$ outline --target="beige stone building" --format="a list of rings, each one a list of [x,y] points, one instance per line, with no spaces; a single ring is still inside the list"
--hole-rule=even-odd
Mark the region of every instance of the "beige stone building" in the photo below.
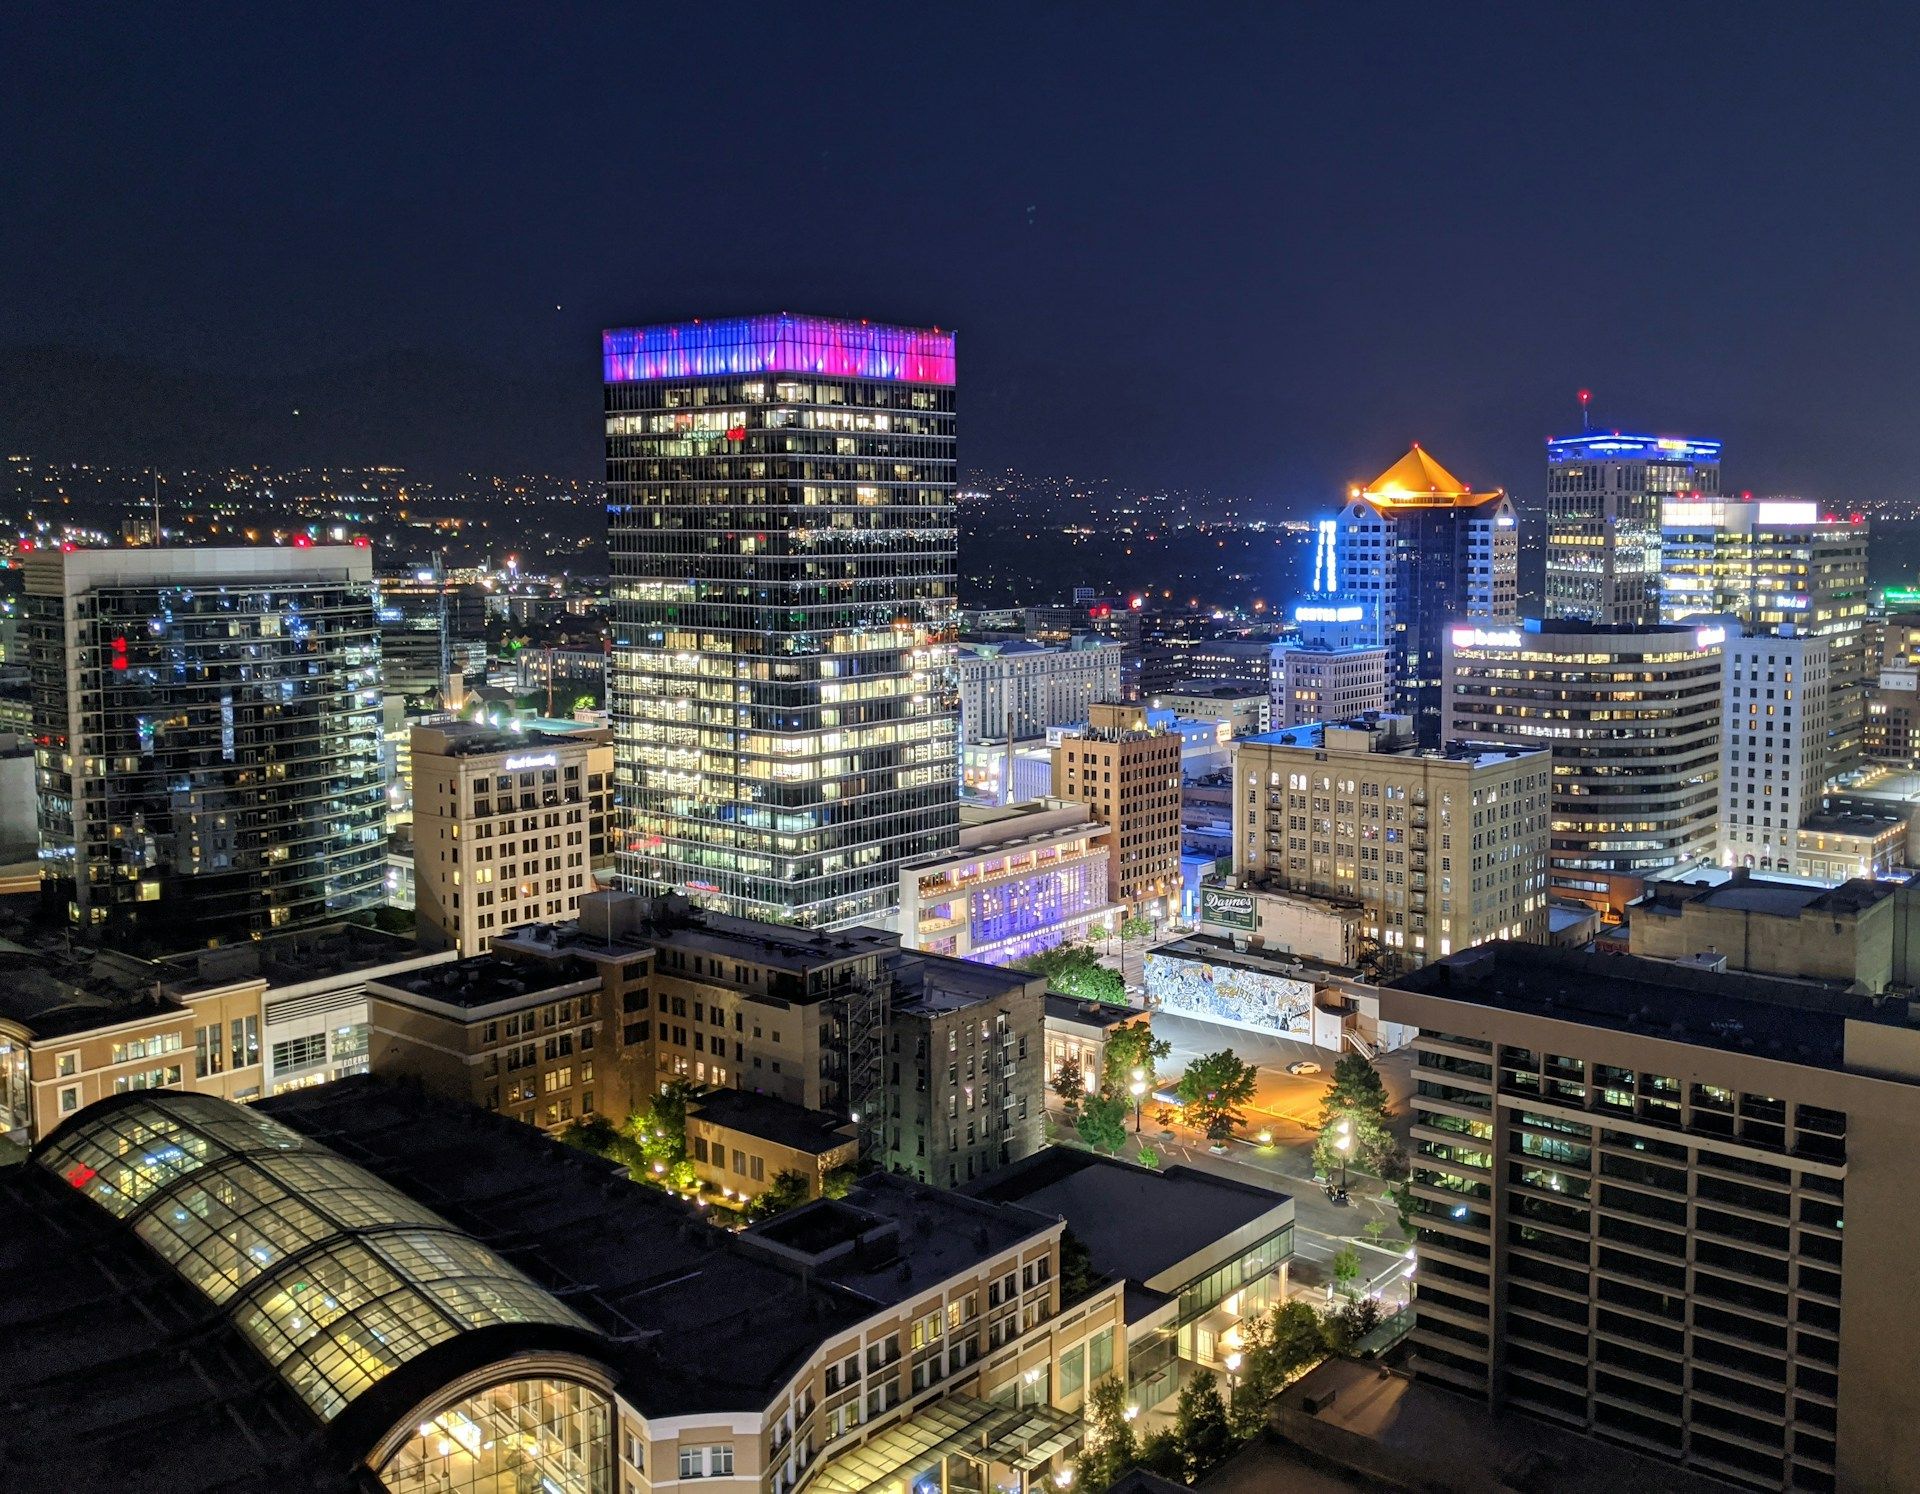
[[[858,1160],[858,1128],[844,1117],[791,1105],[749,1091],[720,1089],[689,1103],[687,1118],[687,1150],[698,1177],[725,1200],[755,1198],[772,1186],[782,1173],[792,1173],[805,1180],[809,1199],[822,1196],[829,1175],[851,1167]]]
[[[508,732],[467,721],[412,728],[411,741],[414,829],[415,906],[421,944],[430,949],[454,949],[463,957],[484,953],[493,938],[525,923],[558,921],[575,916],[581,897],[595,888],[592,866],[606,855],[613,763],[610,730]]]
[[[1235,748],[1234,876],[1253,887],[1359,901],[1366,913],[1360,930],[1390,968],[1415,966],[1493,938],[1543,940],[1546,932],[1549,756],[1545,750],[1488,748],[1419,749],[1408,717],[1386,715],[1349,723],[1305,726],[1242,741]]]
[[[1415,1368],[1492,1403],[1597,1432],[1749,1487],[1869,1491],[1909,1487],[1920,1449],[1908,1382],[1920,1325],[1920,1295],[1906,1290],[1915,1225],[1911,1146],[1920,1129],[1920,1031],[1906,1001],[1884,1002],[1814,986],[1632,959],[1499,943],[1407,974],[1381,993],[1383,1015],[1417,1027],[1412,1186],[1418,1230]]]
[[[1175,733],[1150,730],[1143,707],[1104,703],[1093,707],[1086,728],[1064,737],[1054,751],[1054,797],[1086,803],[1109,830],[1109,901],[1125,905],[1132,914],[1149,917],[1171,915],[1180,893],[1181,738]]]

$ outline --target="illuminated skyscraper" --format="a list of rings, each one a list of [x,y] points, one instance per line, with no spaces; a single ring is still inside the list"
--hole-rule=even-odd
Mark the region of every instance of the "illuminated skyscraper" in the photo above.
[[[901,863],[957,843],[958,723],[953,647],[957,535],[953,333],[783,314],[607,331],[603,339],[614,645],[611,698],[616,737],[620,879],[633,890],[678,890],[716,911],[819,926],[859,922],[895,905]]]
[[[1661,613],[1662,502],[1684,493],[1713,497],[1720,492],[1720,442],[1606,432],[1549,440],[1545,603],[1548,617],[1633,627],[1658,623]]]
[[[1353,488],[1333,539],[1323,524],[1315,576],[1336,575],[1338,586],[1333,608],[1363,608],[1363,622],[1389,650],[1390,686],[1395,709],[1412,716],[1422,744],[1437,744],[1441,728],[1441,678],[1447,625],[1458,620],[1512,620],[1517,608],[1517,526],[1512,504],[1501,490],[1474,492],[1417,446],[1369,485]],[[1369,641],[1349,634],[1343,642]]]
[[[27,556],[26,575],[43,873],[80,929],[115,937],[137,932],[181,945],[337,919],[382,901],[386,859],[385,794],[380,764],[379,635],[373,612],[371,550],[357,546],[46,551]]]
[[[1663,508],[1663,616],[1669,621],[1720,615],[1736,617],[1749,632],[1771,632],[1786,627],[1827,641],[1830,649],[1826,773],[1840,776],[1859,766],[1863,755],[1867,688],[1873,677],[1866,634],[1871,595],[1867,580],[1868,523],[1863,517],[1823,515],[1817,503],[1798,499],[1724,500],[1672,499]]]

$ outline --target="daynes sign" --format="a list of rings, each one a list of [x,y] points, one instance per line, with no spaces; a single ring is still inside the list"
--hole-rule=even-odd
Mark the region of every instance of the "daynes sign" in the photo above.
[[[1252,893],[1204,886],[1201,893],[1201,921],[1251,931],[1256,925],[1255,899]]]

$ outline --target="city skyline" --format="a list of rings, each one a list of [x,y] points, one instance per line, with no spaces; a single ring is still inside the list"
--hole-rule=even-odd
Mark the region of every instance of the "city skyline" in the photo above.
[[[807,138],[773,152],[720,138],[658,170],[653,146],[701,116],[766,118],[784,92],[726,67],[659,67],[633,86],[629,57],[702,57],[706,39],[688,18],[656,18],[643,43],[620,22],[550,17],[529,70],[507,11],[482,12],[453,36],[423,17],[156,21],[107,31],[55,12],[12,16],[0,66],[16,108],[8,133],[27,208],[0,225],[0,253],[14,268],[0,376],[6,448],[173,461],[188,455],[593,473],[589,348],[601,327],[768,307],[961,327],[971,346],[970,467],[1111,474],[1133,484],[1241,491],[1281,508],[1364,475],[1377,452],[1432,439],[1459,465],[1530,498],[1541,438],[1578,430],[1577,389],[1593,389],[1596,425],[1708,432],[1738,454],[1742,486],[1837,501],[1879,495],[1913,391],[1901,268],[1915,208],[1881,186],[1901,175],[1896,73],[1908,22],[1833,29],[1811,15],[1748,27],[1705,7],[1593,26],[1492,9],[1442,17],[1390,5],[1356,13],[1017,16],[1019,46],[1000,47],[991,9],[919,33],[885,15],[836,29],[750,9],[738,25],[806,77],[834,64],[864,85],[813,96]],[[1678,122],[1658,57],[1709,58],[1717,105]],[[869,100],[906,75],[905,99],[948,99],[929,125],[875,134]],[[1425,64],[1351,109],[1352,84],[1398,54]],[[130,428],[85,393],[105,386],[157,418]],[[1584,89],[1612,100],[1604,132],[1558,101]],[[980,109],[977,82],[998,68],[994,110]],[[769,222],[805,251],[767,253]],[[1222,412],[1227,390],[1253,394],[1245,415]]]

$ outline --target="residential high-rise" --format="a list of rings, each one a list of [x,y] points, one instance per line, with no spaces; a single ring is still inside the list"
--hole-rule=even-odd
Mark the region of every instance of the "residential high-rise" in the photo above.
[[[1471,748],[1443,751],[1419,748],[1407,717],[1391,715],[1277,731],[1234,744],[1234,874],[1258,888],[1359,901],[1365,910],[1361,932],[1389,968],[1405,968],[1493,938],[1545,938],[1549,759],[1545,751]]]
[[[1789,624],[1778,633],[1729,638],[1724,645],[1724,741],[1720,817],[1720,851],[1723,864],[1802,875],[1799,830],[1805,815],[1819,807],[1828,739],[1830,672],[1828,640],[1799,633]]]
[[[1651,625],[1661,620],[1662,505],[1670,496],[1695,495],[1710,498],[1720,494],[1720,442],[1601,431],[1547,441],[1547,544],[1545,561],[1546,615],[1618,626]]]
[[[1419,739],[1430,747],[1440,741],[1442,657],[1447,626],[1460,619],[1511,619],[1516,612],[1518,540],[1514,507],[1501,490],[1475,492],[1417,446],[1371,483],[1353,489],[1336,531],[1323,531],[1323,544],[1333,548],[1316,566],[1316,574],[1337,576],[1337,601],[1362,606],[1376,623],[1378,641],[1388,646],[1393,709],[1413,717]]]
[[[952,637],[957,541],[953,332],[779,314],[608,331],[603,337],[613,645],[612,705],[619,790],[620,880],[637,891],[679,891],[714,911],[817,926],[853,923],[892,908],[902,861],[955,843],[959,742]]]
[[[371,549],[352,546],[223,549],[45,550],[25,558],[43,870],[77,928],[102,937],[138,934],[180,945],[334,920],[380,904],[385,880],[385,794],[380,765],[379,636],[373,612]]]
[[[580,898],[595,888],[592,870],[596,844],[604,844],[613,760],[610,731],[589,727],[576,731],[507,731],[468,721],[413,727],[411,740],[417,923],[424,948],[456,950],[463,957],[485,953],[494,936],[527,922],[556,922],[576,917]]]
[[[1907,1381],[1920,1320],[1920,1295],[1905,1288],[1916,1221],[1910,1140],[1920,1129],[1920,1038],[1907,1004],[1820,986],[1641,959],[1499,944],[1409,973],[1380,992],[1381,1018],[1415,1027],[1411,1191],[1417,1256],[1413,1368],[1479,1398],[1626,1441],[1749,1488],[1867,1490],[1908,1487],[1920,1447]]]
[[[1724,625],[1615,627],[1569,620],[1528,620],[1521,626],[1485,628],[1461,625],[1450,631],[1446,664],[1446,740],[1550,748],[1553,756],[1551,863],[1554,892],[1616,915],[1647,873],[1715,858],[1722,758],[1721,701]]]
[[[1053,796],[1090,805],[1096,820],[1108,827],[1109,901],[1124,905],[1130,914],[1147,917],[1172,916],[1181,890],[1180,833],[1182,737],[1176,732],[1153,729],[1142,707],[1116,704],[1094,705],[1086,728],[1064,737],[1054,752]]]
[[[1864,518],[1823,517],[1816,503],[1799,500],[1667,500],[1663,512],[1663,618],[1674,623],[1704,614],[1733,616],[1750,632],[1769,632],[1788,625],[1829,642],[1830,690],[1826,772],[1835,776],[1859,766],[1864,746],[1867,687],[1875,675],[1868,653],[1867,626],[1872,597],[1867,582],[1868,524]]]

